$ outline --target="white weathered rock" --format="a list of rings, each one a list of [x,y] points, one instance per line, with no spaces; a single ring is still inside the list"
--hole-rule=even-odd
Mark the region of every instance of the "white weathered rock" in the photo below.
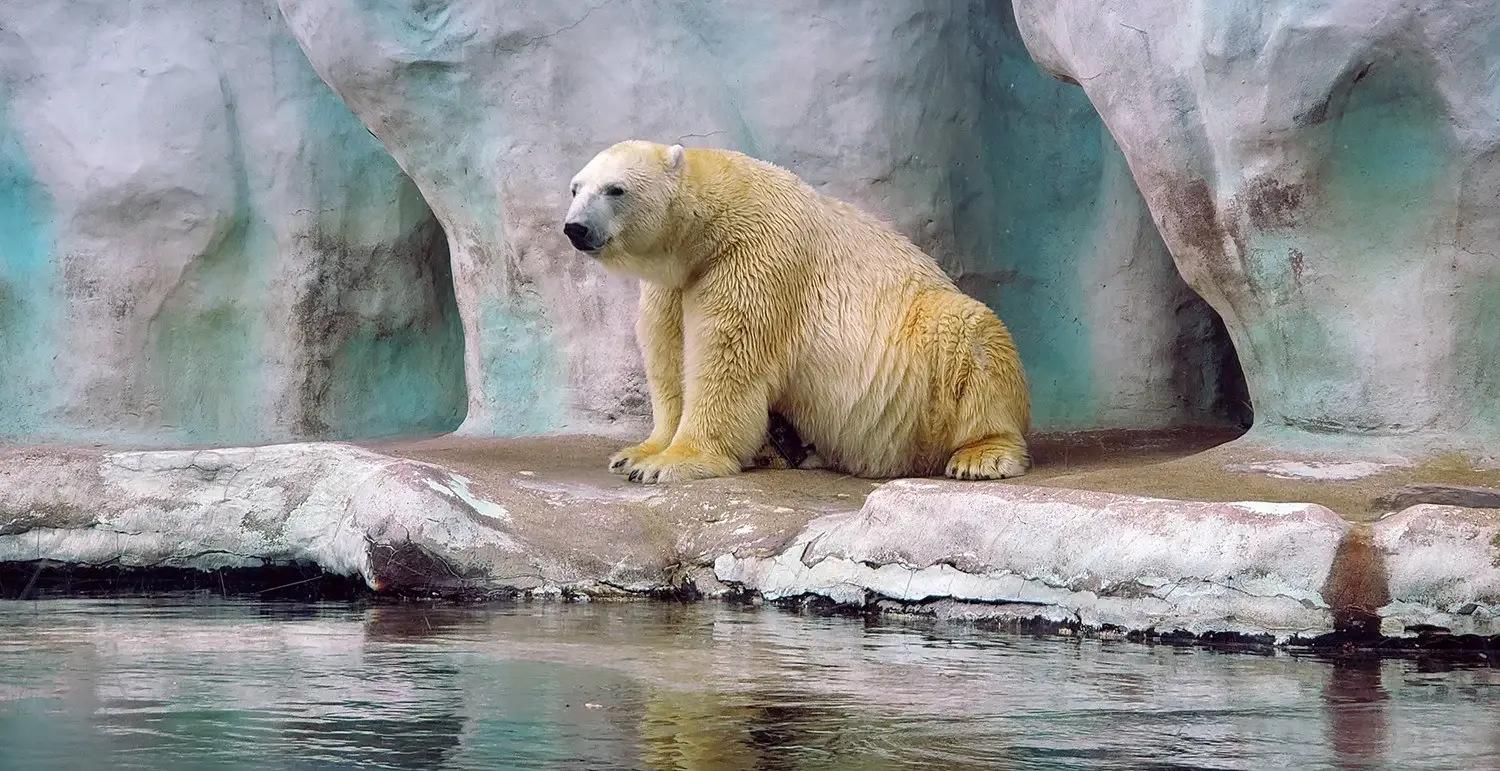
[[[703,591],[718,591],[706,577],[691,572],[727,550],[773,550],[792,538],[811,517],[856,508],[869,483],[824,475],[792,492],[765,486],[765,473],[671,489],[644,489],[605,472],[599,460],[613,443],[553,439],[471,448],[458,444],[457,457],[443,455],[449,445],[403,444],[388,455],[338,442],[204,450],[107,452],[99,450],[19,449],[0,451],[0,563],[46,560],[65,564],[213,569],[299,564],[362,579],[377,591],[646,593],[692,583]],[[452,459],[452,466],[426,462],[423,458]]]
[[[1379,605],[1368,596],[1390,589],[1384,628],[1398,635],[1407,624],[1436,624],[1459,632],[1500,633],[1499,511],[1420,505],[1378,522],[1368,560],[1350,551],[1351,526],[1326,509],[1312,504],[1187,502],[997,483],[901,480],[879,484],[822,472],[765,471],[662,488],[641,488],[606,472],[599,463],[618,443],[593,437],[473,441],[453,437],[364,448],[333,442],[217,450],[121,452],[41,448],[0,450],[0,562],[215,569],[301,564],[360,579],[379,591],[528,592],[541,596],[638,595],[690,587],[709,597],[749,589],[771,599],[810,595],[897,612],[926,612],[949,620],[1034,619],[1143,630],[1313,636],[1334,630],[1333,602]]]
[[[157,446],[428,433],[458,426],[464,409],[461,338],[444,236],[414,184],[315,73],[288,32],[273,0],[141,2],[137,0],[50,0],[0,4],[0,362],[0,441],[110,441]]]
[[[1225,471],[1241,473],[1259,474],[1286,479],[1300,479],[1331,482],[1349,481],[1368,477],[1380,473],[1395,464],[1385,464],[1363,461],[1345,463],[1313,462],[1283,459],[1276,460],[1225,465]]]
[[[1455,633],[1500,634],[1500,510],[1424,504],[1416,505],[1382,519],[1374,525],[1373,544],[1383,555],[1391,602],[1380,610],[1383,631],[1390,635],[1403,635],[1406,626],[1426,624],[1448,628]]]
[[[717,577],[777,597],[815,594],[858,605],[869,595],[909,602],[949,599],[1011,606],[1006,612],[1023,617],[1070,618],[1091,626],[1114,624],[1127,628],[1272,634],[1279,638],[1331,630],[1332,619],[1322,591],[1348,524],[1326,508],[1310,504],[1202,503],[1002,484],[899,480],[871,493],[861,511],[816,519],[784,550],[776,555],[728,554],[715,563]]]
[[[0,464],[6,484],[0,485],[0,562],[47,560],[68,564],[213,569],[297,564],[318,566],[330,573],[363,578],[372,588],[453,587],[473,583],[480,589],[489,570],[533,573],[521,546],[505,531],[510,518],[503,507],[470,495],[465,478],[433,465],[386,456],[347,445],[329,443],[208,450],[64,454],[10,453]],[[412,556],[429,555],[431,565]],[[528,588],[522,577],[514,585]]]
[[[905,602],[954,601],[933,610],[945,618],[1020,616],[1146,629],[1287,634],[1329,631],[1332,617],[1320,593],[1346,524],[1321,507],[1297,504],[1202,504],[999,484],[902,480],[879,485],[823,472],[763,472],[647,490],[610,475],[593,462],[612,443],[559,439],[477,443],[448,439],[386,447],[386,454],[343,444],[321,443],[200,451],[128,452],[11,450],[0,454],[0,564],[44,560],[69,564],[200,569],[310,563],[385,590],[615,594],[642,594],[689,584],[709,595],[746,587],[771,598],[815,594],[858,605],[872,597]]]
[[[1407,0],[1335,0],[1319,3],[1192,3],[1167,0],[1015,0],[1015,14],[1028,48],[1044,68],[1083,87],[1118,142],[1184,277],[1219,312],[1235,341],[1256,413],[1251,442],[1324,451],[1347,460],[1356,454],[1384,455],[1398,448],[1414,456],[1460,451],[1495,460],[1500,442],[1500,154],[1500,79],[1500,4],[1489,2],[1426,3]]]

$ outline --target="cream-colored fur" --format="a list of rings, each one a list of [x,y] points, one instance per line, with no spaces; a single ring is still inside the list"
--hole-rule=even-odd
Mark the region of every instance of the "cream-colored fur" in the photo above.
[[[1028,385],[1009,332],[989,308],[962,293],[931,258],[892,228],[846,203],[822,195],[786,170],[739,153],[628,141],[602,151],[575,176],[566,229],[575,246],[610,268],[642,280],[637,332],[651,392],[654,429],[646,440],[615,455],[609,467],[639,482],[664,482],[738,474],[764,445],[770,408],[784,414],[829,467],[864,477],[925,476],[942,472],[959,479],[1004,478],[1023,474],[1030,465],[1024,437],[1030,422]]]

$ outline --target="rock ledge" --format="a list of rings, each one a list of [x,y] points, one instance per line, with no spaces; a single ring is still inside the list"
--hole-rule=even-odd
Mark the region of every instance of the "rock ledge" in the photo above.
[[[459,596],[733,596],[807,602],[862,612],[916,612],[944,618],[1135,634],[1232,638],[1272,644],[1363,634],[1367,640],[1423,634],[1495,635],[1500,607],[1500,512],[1422,503],[1366,526],[1351,524],[1321,505],[1297,503],[1206,503],[1013,484],[907,479],[878,484],[819,472],[758,472],[735,478],[659,488],[630,485],[598,469],[608,439],[497,440],[464,447],[441,440],[376,449],[339,443],[146,452],[23,447],[0,453],[0,565],[132,570],[239,571],[299,566],[353,579],[377,594]]]

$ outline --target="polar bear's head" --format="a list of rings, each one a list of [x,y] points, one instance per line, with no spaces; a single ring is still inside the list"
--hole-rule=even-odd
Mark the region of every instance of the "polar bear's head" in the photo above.
[[[618,143],[599,153],[575,175],[571,182],[572,201],[562,230],[575,249],[591,255],[608,264],[634,261],[658,256],[663,237],[670,228],[670,215],[685,152],[680,145],[667,146],[649,142],[631,140]]]

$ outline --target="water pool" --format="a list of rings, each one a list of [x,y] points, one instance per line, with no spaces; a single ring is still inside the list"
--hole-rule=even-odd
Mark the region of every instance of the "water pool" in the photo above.
[[[1423,666],[1415,662],[1359,660],[1333,664],[1284,654],[1250,655],[1128,643],[1016,637],[946,626],[867,623],[713,604],[537,604],[496,607],[300,605],[188,599],[0,601],[0,769],[293,769],[334,768],[551,769],[684,769],[1500,768],[1500,669]]]

